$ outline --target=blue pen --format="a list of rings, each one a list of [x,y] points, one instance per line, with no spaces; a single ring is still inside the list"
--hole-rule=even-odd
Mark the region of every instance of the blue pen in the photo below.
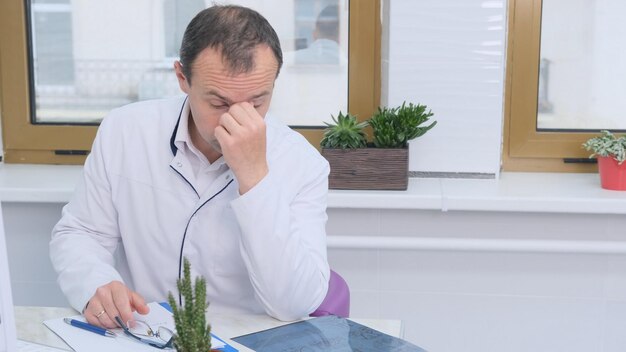
[[[83,329],[103,336],[110,337],[115,337],[116,335],[115,333],[107,329],[92,325],[88,323],[81,321],[69,318],[63,318],[64,322],[75,327]]]

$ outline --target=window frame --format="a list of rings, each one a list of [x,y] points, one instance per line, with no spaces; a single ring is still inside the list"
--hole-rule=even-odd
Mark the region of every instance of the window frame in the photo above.
[[[502,163],[502,169],[506,171],[579,172],[596,172],[597,165],[587,162],[590,153],[582,148],[581,144],[598,133],[594,132],[560,132],[556,131],[544,132],[537,132],[537,116],[541,23],[542,0],[509,0],[509,25],[506,72],[504,136]],[[575,162],[565,162],[566,158]]]
[[[93,125],[45,124],[32,124],[29,81],[28,42],[26,27],[27,0],[1,0],[0,5],[0,116],[2,128],[4,159],[6,163],[62,164],[83,164],[93,142],[98,126]],[[380,103],[380,51],[381,31],[380,0],[354,0],[349,3],[350,18],[349,30],[348,111],[359,116],[359,120],[365,120],[375,112]],[[319,143],[323,135],[323,126],[295,128],[313,145],[319,149]]]

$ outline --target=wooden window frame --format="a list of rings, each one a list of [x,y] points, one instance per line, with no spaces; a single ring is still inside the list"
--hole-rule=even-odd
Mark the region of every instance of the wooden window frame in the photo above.
[[[73,154],[90,151],[98,126],[92,125],[35,125],[31,123],[31,111],[29,83],[29,71],[25,9],[27,0],[1,0],[0,5],[0,118],[2,122],[4,161],[8,163],[63,164],[83,164],[86,156]],[[348,110],[362,120],[366,119],[374,113],[380,103],[380,47],[381,33],[380,0],[352,0],[350,4],[349,36],[348,103]],[[318,147],[323,134],[323,127],[297,128],[314,146]]]
[[[589,153],[581,147],[582,143],[598,133],[586,132],[537,132],[537,111],[542,0],[509,0],[509,26],[506,73],[504,138],[502,168],[506,171],[565,172],[594,172],[598,169],[595,164],[583,163],[565,163],[565,159],[587,160]]]

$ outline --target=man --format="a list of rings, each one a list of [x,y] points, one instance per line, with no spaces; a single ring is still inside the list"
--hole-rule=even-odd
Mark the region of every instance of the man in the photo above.
[[[341,51],[339,44],[339,7],[336,5],[328,5],[319,13],[316,21],[314,30],[312,34],[313,42],[307,48],[295,51],[295,64],[302,64],[347,65],[347,60]]]
[[[283,320],[293,320],[307,315],[318,307],[327,293],[329,272],[326,254],[325,231],[328,164],[301,136],[272,118],[264,119],[271,100],[274,83],[282,64],[282,54],[276,33],[265,19],[255,11],[237,6],[214,6],[199,13],[190,23],[184,35],[179,61],[174,66],[180,87],[188,96],[184,98],[142,102],[115,109],[103,120],[86,163],[82,180],[54,230],[50,246],[52,263],[59,275],[58,282],[74,308],[82,310],[89,323],[115,328],[114,317],[119,316],[125,321],[132,319],[132,311],[147,314],[146,301],[164,301],[170,291],[176,294],[176,281],[181,275],[183,256],[191,261],[192,276],[203,275],[207,281],[207,294],[212,310],[263,312]]]

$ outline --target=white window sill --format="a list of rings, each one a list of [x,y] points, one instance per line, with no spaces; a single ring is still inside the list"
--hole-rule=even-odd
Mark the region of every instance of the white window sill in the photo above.
[[[626,214],[626,192],[601,190],[598,174],[528,173],[515,173],[503,172],[498,180],[472,179],[410,178],[408,191],[380,191],[330,190],[328,200],[329,208],[400,209],[424,209],[448,211],[503,211],[601,214]],[[82,166],[56,165],[30,165],[0,164],[0,201],[9,202],[67,203],[70,199],[75,185],[81,174]]]
[[[16,164],[6,164],[2,163],[0,166],[0,201],[5,202],[29,202],[52,203],[68,203],[71,197],[75,186],[81,175],[82,165],[38,165]]]

